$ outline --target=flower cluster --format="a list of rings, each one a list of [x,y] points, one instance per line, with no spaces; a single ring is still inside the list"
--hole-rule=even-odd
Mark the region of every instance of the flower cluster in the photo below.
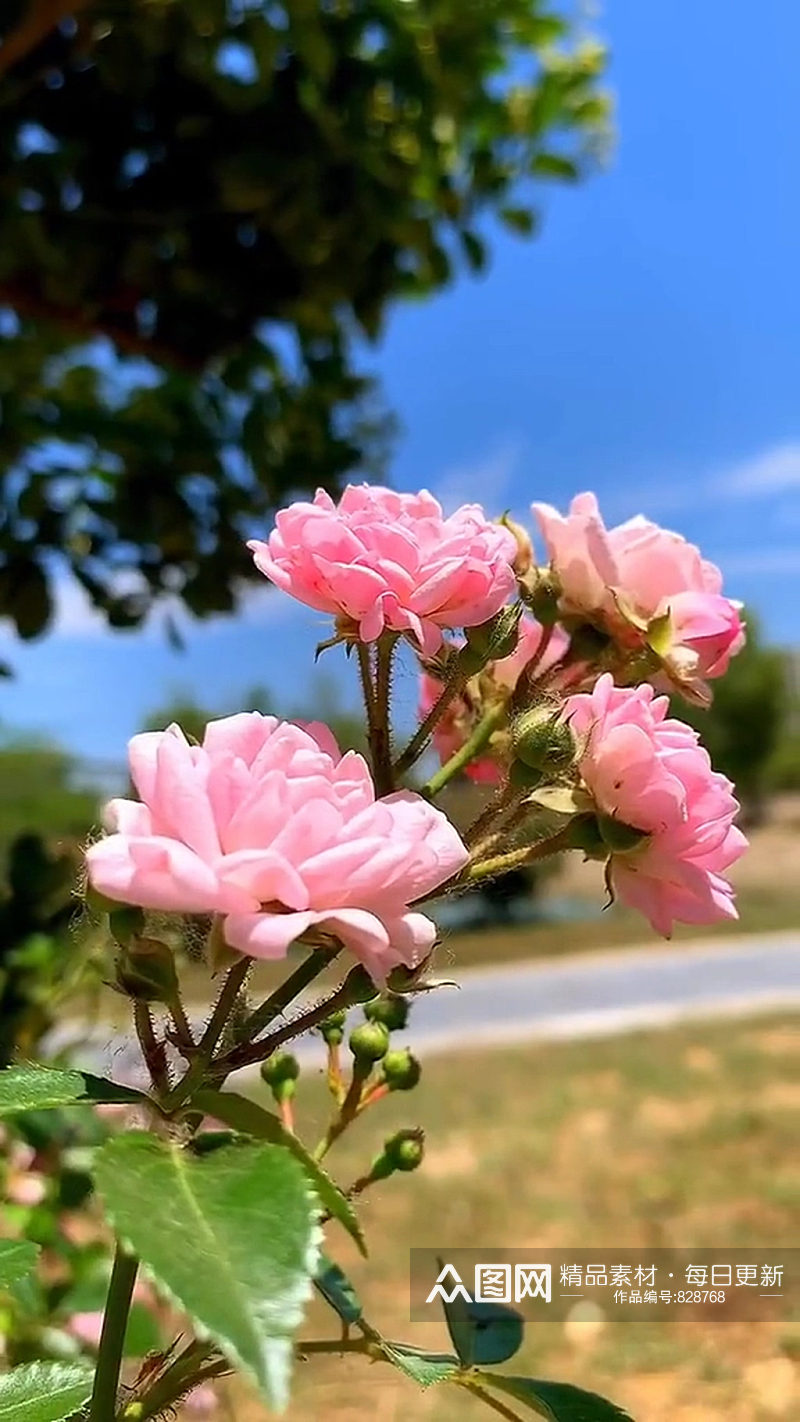
[[[590,693],[574,695],[566,702],[563,714],[576,738],[578,772],[601,817],[602,830],[609,853],[609,884],[622,900],[643,913],[657,931],[668,937],[675,921],[701,924],[736,916],[731,887],[722,875],[747,847],[745,838],[734,822],[738,809],[730,781],[714,771],[695,731],[668,716],[668,698],[655,696],[652,687],[618,688],[609,674],[603,674]]]
[[[255,958],[283,958],[290,943],[314,930],[338,937],[379,981],[399,962],[412,967],[432,946],[436,931],[431,920],[408,905],[429,894],[463,866],[468,855],[458,835],[443,814],[419,796],[404,790],[376,800],[370,770],[360,754],[341,755],[330,731],[322,725],[299,726],[255,713],[243,713],[209,723],[202,746],[190,746],[178,727],[133,737],[129,750],[131,775],[141,801],[112,800],[105,811],[110,834],[88,849],[88,870],[93,885],[109,898],[151,909],[222,916],[227,944]]]
[[[562,659],[567,649],[567,635],[559,627],[545,629],[531,616],[523,615],[520,620],[517,647],[507,656],[487,663],[481,672],[470,680],[446,706],[433,731],[433,744],[443,763],[447,762],[468,739],[489,707],[507,708],[522,678],[526,676],[526,696],[534,696],[536,687]],[[498,728],[493,732],[485,751],[466,764],[465,775],[476,783],[496,785],[501,783],[509,757],[509,728],[498,718]],[[428,671],[423,671],[420,681],[419,714],[421,720],[430,714],[442,694],[445,682]]]
[[[722,676],[745,640],[739,605],[722,595],[722,576],[717,566],[702,558],[699,550],[680,536],[638,516],[610,530],[605,527],[593,493],[577,495],[566,518],[544,502],[533,505],[557,585],[561,614],[592,623],[629,652],[644,647],[661,659],[664,670],[677,689],[697,700],[708,700],[706,680]]]
[[[413,496],[367,486],[347,486],[338,505],[320,489],[311,503],[299,502],[277,515],[276,526],[267,542],[253,541],[249,545],[258,568],[277,585],[309,606],[337,617],[341,630],[365,642],[373,642],[386,630],[412,635],[424,655],[432,655],[442,646],[442,629],[470,627],[484,623],[504,605],[516,587],[513,564],[518,548],[511,532],[488,521],[481,507],[467,504],[446,519],[439,502],[425,490]]]
[[[674,922],[705,923],[736,914],[726,871],[744,849],[731,784],[713,771],[694,731],[668,715],[667,687],[700,701],[744,642],[739,606],[722,593],[720,572],[684,539],[639,517],[607,530],[591,493],[576,497],[566,518],[545,503],[532,506],[547,549],[548,565],[536,568],[526,530],[505,522],[491,523],[479,506],[466,505],[447,518],[433,496],[350,485],[337,504],[323,492],[280,513],[269,539],[249,544],[258,568],[284,591],[334,619],[334,641],[360,642],[372,766],[356,753],[340,754],[329,730],[247,713],[210,723],[201,747],[190,745],[177,727],[133,738],[130,770],[140,801],[114,800],[106,812],[110,833],[88,850],[89,879],[106,897],[146,909],[218,916],[227,945],[254,958],[282,957],[292,942],[347,945],[379,983],[399,964],[413,969],[430,953],[437,930],[418,905],[444,886],[461,888],[503,864],[504,813],[518,826],[547,807],[575,820],[553,840],[554,848],[581,847],[606,862],[609,887],[668,935]],[[402,638],[421,662],[420,727],[392,765],[388,668]],[[432,799],[452,775],[463,770],[476,782],[501,787],[496,818],[490,804],[471,851]],[[430,736],[443,765],[421,795],[402,787],[402,775],[424,752]],[[514,844],[513,862],[523,862],[529,851]],[[518,617],[520,600],[540,615]],[[543,853],[534,833],[529,858]]]

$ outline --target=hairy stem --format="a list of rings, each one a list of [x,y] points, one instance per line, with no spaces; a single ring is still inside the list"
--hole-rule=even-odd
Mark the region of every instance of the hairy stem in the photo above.
[[[330,1148],[356,1116],[361,1102],[363,1088],[371,1071],[371,1065],[355,1061],[349,1086],[338,1113],[331,1122],[325,1134],[313,1152],[314,1158],[319,1161],[323,1159]]]
[[[466,887],[483,880],[500,875],[512,869],[543,859],[561,851],[572,847],[571,838],[571,823],[554,835],[535,844],[522,846],[512,851],[475,862],[467,866],[460,877],[461,883],[457,883],[454,887]]]
[[[113,1422],[115,1415],[126,1328],[138,1267],[138,1260],[132,1255],[124,1252],[121,1245],[117,1244],[106,1303],[88,1422]]]
[[[457,668],[445,683],[441,694],[405,748],[395,762],[393,767],[396,777],[408,770],[424,752],[433,730],[451,702],[462,690],[468,678],[463,671]]]
[[[202,1084],[239,993],[244,984],[252,966],[252,960],[243,956],[228,972],[218,999],[208,1023],[198,1045],[196,1055],[184,1077],[170,1094],[166,1104],[172,1111],[188,1100],[195,1089]]]
[[[432,799],[474,758],[484,749],[496,729],[502,722],[506,714],[504,705],[499,705],[487,712],[461,747],[429,780],[422,791]]]
[[[227,1074],[246,1066],[264,1061],[287,1042],[321,1024],[332,1012],[353,1006],[364,1000],[363,978],[360,969],[354,969],[337,990],[327,998],[258,1041],[241,1044],[214,1064]]]
[[[254,1038],[277,1017],[282,1014],[285,1009],[335,958],[341,950],[337,947],[329,949],[313,949],[309,955],[287,979],[249,1016],[244,1025],[244,1031],[249,1038]]]
[[[121,1411],[120,1422],[147,1422],[153,1418],[164,1416],[188,1393],[202,1382],[211,1380],[232,1370],[228,1362],[217,1355],[214,1345],[195,1341],[189,1344],[160,1375],[153,1380],[142,1394],[129,1400]]]
[[[374,713],[370,736],[374,778],[378,797],[388,794],[394,789],[394,778],[391,758],[390,705],[392,662],[396,641],[395,634],[384,633],[377,644]]]
[[[510,1422],[521,1422],[519,1415],[475,1380],[469,1377],[459,1378],[453,1379],[464,1387],[474,1396],[478,1398],[498,1414]]]
[[[169,1090],[169,1073],[164,1043],[157,1039],[150,1007],[145,1001],[134,1001],[134,1024],[143,1057],[154,1088],[159,1095]]]

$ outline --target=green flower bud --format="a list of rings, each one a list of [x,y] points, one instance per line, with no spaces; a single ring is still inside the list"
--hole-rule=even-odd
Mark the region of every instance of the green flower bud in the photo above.
[[[324,1041],[330,1046],[339,1046],[343,1040],[347,1014],[345,1008],[332,1013],[325,1021],[321,1023],[318,1029]]]
[[[596,817],[601,838],[610,851],[618,853],[625,853],[637,848],[649,837],[647,833],[611,816],[600,814]]]
[[[512,745],[516,758],[530,769],[556,771],[564,769],[572,763],[575,757],[575,742],[568,724],[547,707],[535,707],[523,713],[512,726]]]
[[[602,837],[597,818],[594,814],[583,814],[574,818],[569,826],[569,841],[572,848],[583,851],[587,858],[605,861],[609,856],[609,847]]]
[[[538,576],[532,587],[523,583],[520,588],[521,597],[536,619],[544,627],[553,626],[559,619],[559,590],[548,574]]]
[[[406,1172],[413,1171],[422,1163],[424,1152],[424,1133],[418,1127],[399,1131],[385,1142],[384,1146],[383,1155],[395,1170]]]
[[[373,1002],[365,1004],[364,1009],[365,1016],[371,1021],[383,1023],[390,1032],[401,1030],[406,1026],[409,1013],[409,1004],[404,997],[396,995],[388,995],[376,998]]]
[[[461,669],[473,675],[480,671],[488,662],[499,660],[508,656],[516,649],[519,633],[519,624],[522,608],[521,603],[517,602],[502,609],[484,624],[465,629],[466,645],[457,653]]]
[[[295,1082],[300,1073],[300,1067],[296,1057],[292,1053],[277,1052],[260,1065],[260,1074],[263,1081],[272,1088],[288,1081]]]
[[[385,1055],[388,1049],[390,1041],[389,1032],[385,1025],[379,1022],[365,1022],[354,1029],[349,1038],[349,1046],[357,1063],[370,1064],[380,1061]]]
[[[408,1048],[389,1050],[383,1059],[382,1068],[384,1079],[391,1090],[411,1090],[418,1084],[421,1074],[421,1067],[419,1062],[412,1054]]]
[[[133,937],[120,953],[116,965],[116,983],[123,993],[137,1001],[170,1003],[178,995],[178,981],[172,952],[168,946],[159,940],[142,937]]]
[[[116,942],[123,946],[127,945],[132,938],[143,933],[145,926],[145,913],[140,907],[117,904],[109,912],[109,928],[112,936]]]
[[[343,985],[343,990],[346,989],[348,1001],[354,1005],[361,1004],[371,1001],[376,995],[376,988],[375,983],[363,966],[357,965],[349,973]]]

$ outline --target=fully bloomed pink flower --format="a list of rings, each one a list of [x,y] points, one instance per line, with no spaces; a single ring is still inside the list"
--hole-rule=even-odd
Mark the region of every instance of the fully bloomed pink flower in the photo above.
[[[315,927],[337,937],[357,955],[378,982],[399,962],[412,966],[433,946],[435,924],[408,904],[435,889],[466,862],[468,852],[444,815],[416,794],[404,791],[376,800],[369,769],[360,754],[341,754],[329,729],[321,725],[301,726],[251,712],[210,722],[201,747],[189,745],[178,727],[134,737],[129,748],[131,775],[141,801],[113,800],[105,811],[111,833],[87,850],[88,873],[93,886],[110,898],[147,908],[187,913],[221,914],[228,945],[256,958],[281,958],[292,941]]]
[[[571,696],[563,709],[578,743],[580,774],[600,813],[643,832],[645,838],[631,849],[610,854],[610,880],[617,895],[644,914],[658,932],[668,936],[675,921],[703,924],[737,916],[732,889],[723,874],[748,846],[745,838],[733,822],[739,808],[728,778],[715,772],[695,732],[680,721],[668,718],[668,698],[656,696],[649,684],[633,688],[617,688],[609,674],[602,675],[591,693]]]
[[[678,681],[690,686],[722,675],[745,641],[739,606],[722,594],[722,574],[714,564],[702,558],[698,549],[680,536],[638,516],[610,530],[605,527],[594,495],[588,492],[574,498],[566,518],[548,504],[533,504],[551,564],[561,585],[561,612],[586,617],[628,644],[636,642],[636,630],[664,618],[657,647]]]
[[[443,765],[459,750],[491,703],[508,699],[526,668],[538,656],[535,675],[540,678],[558,662],[568,647],[568,638],[560,627],[554,627],[540,655],[546,630],[531,616],[524,614],[520,620],[518,643],[509,656],[488,664],[484,671],[469,681],[462,694],[452,700],[437,723],[433,735],[433,744]],[[501,760],[491,754],[484,753],[466,765],[464,773],[476,783],[495,784],[500,782],[503,772]],[[424,671],[420,680],[420,696],[418,713],[421,720],[426,717],[442,693],[444,683]]]
[[[518,546],[510,530],[488,521],[480,505],[464,505],[448,518],[430,493],[402,494],[381,487],[349,485],[337,504],[321,489],[312,502],[297,502],[279,513],[269,540],[249,542],[257,567],[279,587],[307,605],[356,626],[359,639],[373,643],[385,629],[412,635],[425,655],[435,655],[442,643],[442,629],[481,625],[500,610],[516,586],[513,562]]]

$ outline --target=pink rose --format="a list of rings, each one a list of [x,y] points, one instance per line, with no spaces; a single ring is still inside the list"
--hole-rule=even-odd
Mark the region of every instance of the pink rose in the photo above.
[[[580,774],[600,813],[644,834],[640,844],[610,853],[610,879],[616,893],[626,903],[642,912],[658,932],[669,937],[674,921],[703,924],[737,916],[732,888],[722,874],[746,849],[747,840],[733,822],[739,808],[726,777],[714,772],[696,733],[680,721],[668,718],[668,698],[656,696],[650,685],[618,689],[609,674],[602,674],[591,693],[574,695],[565,704],[564,713],[578,742]]]
[[[409,909],[410,902],[434,890],[466,862],[467,850],[445,816],[415,793],[402,791],[377,800],[367,763],[356,753],[341,755],[330,731],[323,725],[300,726],[252,712],[210,722],[201,747],[189,745],[178,727],[133,737],[129,747],[131,776],[142,801],[113,800],[105,810],[111,832],[88,850],[88,877],[99,891],[116,900],[158,910],[223,915],[226,942],[242,952],[257,958],[283,958],[290,943],[315,927],[339,937],[360,959],[378,982],[399,962],[412,966],[433,946],[436,926],[425,916]]]
[[[445,519],[440,504],[429,493],[401,494],[380,487],[349,485],[337,505],[320,489],[312,502],[297,502],[277,514],[275,527],[267,542],[255,540],[249,543],[257,567],[279,587],[310,607],[356,624],[360,640],[373,643],[385,629],[412,634],[425,656],[436,654],[443,641],[441,629],[480,625],[499,611],[517,585],[512,565],[517,554],[517,543],[510,530],[488,521],[480,505],[465,505]]]
[[[546,545],[548,557],[561,586],[561,612],[587,618],[629,646],[641,642],[649,624],[665,619],[654,644],[678,682],[702,691],[703,679],[721,676],[745,639],[738,604],[723,596],[720,569],[701,557],[699,550],[680,536],[638,516],[610,530],[604,526],[594,494],[584,493],[574,498],[566,518],[547,504],[536,503],[532,506]]]
[[[545,629],[527,613],[520,619],[518,645],[509,656],[489,664],[479,676],[471,679],[460,696],[454,698],[438,722],[433,734],[433,744],[443,765],[460,749],[487,708],[488,703],[507,698],[516,687],[521,675],[540,651]],[[500,762],[490,754],[483,754],[469,763],[463,772],[476,783],[497,784],[502,780],[503,771]],[[558,662],[568,648],[568,638],[561,628],[554,626],[545,649],[536,665],[535,677],[541,677]],[[420,699],[418,713],[421,720],[427,715],[441,694],[443,685],[438,679],[424,672],[420,681]]]

